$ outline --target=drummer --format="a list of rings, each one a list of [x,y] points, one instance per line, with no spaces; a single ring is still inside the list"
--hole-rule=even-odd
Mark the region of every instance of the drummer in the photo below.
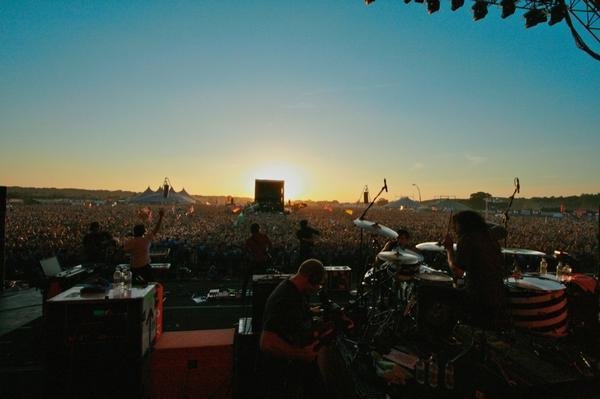
[[[453,242],[453,236],[449,231],[443,242],[447,252],[447,259],[450,268],[456,278],[465,278],[465,290],[462,302],[468,318],[474,324],[484,327],[492,327],[504,318],[505,296],[502,253],[497,240],[491,235],[490,230],[481,215],[473,211],[462,211],[452,216],[452,224],[453,230],[457,237],[457,248],[455,253]]]
[[[410,238],[410,233],[406,230],[401,228],[396,231],[398,235],[395,239],[390,239],[392,240],[387,241],[383,248],[379,252],[387,251],[391,251],[397,249],[407,249]],[[376,256],[375,259],[375,266],[379,266],[383,261]]]
[[[410,239],[410,233],[405,229],[401,228],[396,231],[398,235],[395,239],[388,240],[379,253],[386,251],[392,251],[405,250],[410,247],[409,243]],[[414,264],[398,266],[395,272],[395,279],[398,281],[404,281],[412,279],[418,270],[418,264]],[[376,256],[374,265],[377,269],[384,261],[380,258]]]

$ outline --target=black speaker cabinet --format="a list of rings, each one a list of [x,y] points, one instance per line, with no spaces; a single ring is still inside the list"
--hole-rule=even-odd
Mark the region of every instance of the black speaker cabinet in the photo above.
[[[148,382],[149,376],[148,353],[156,334],[156,315],[154,310],[156,290],[153,283],[145,287],[134,287],[128,292],[112,289],[106,293],[96,294],[81,294],[79,286],[73,287],[46,301],[45,328],[45,343],[46,390],[51,397],[114,397],[126,394],[136,397],[148,397]]]
[[[256,333],[260,333],[262,330],[262,324],[264,308],[267,300],[272,291],[284,280],[289,278],[290,274],[270,274],[266,275],[253,275],[252,290],[253,291],[252,298],[252,330]]]

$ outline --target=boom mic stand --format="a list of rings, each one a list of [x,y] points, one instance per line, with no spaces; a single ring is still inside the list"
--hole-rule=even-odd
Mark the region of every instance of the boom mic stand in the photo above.
[[[509,216],[508,214],[511,207],[512,206],[515,195],[520,192],[520,185],[519,178],[515,176],[514,180],[514,184],[515,188],[512,195],[510,196],[510,200],[508,205],[506,209],[503,213],[504,219],[504,229],[505,229],[507,233],[505,239],[504,245],[505,249],[507,247],[508,231],[507,227]]]
[[[363,257],[363,230],[361,227],[360,232],[360,261],[362,266],[361,273],[359,276],[359,279],[363,279],[362,278],[366,272],[366,263]],[[386,193],[388,190],[386,179],[384,177],[384,184],[377,195],[373,199],[368,206],[363,212],[359,218],[359,220],[363,220],[365,216],[369,209],[373,206],[375,202],[385,189]],[[360,297],[362,294],[362,284],[359,284],[358,289],[358,296]]]

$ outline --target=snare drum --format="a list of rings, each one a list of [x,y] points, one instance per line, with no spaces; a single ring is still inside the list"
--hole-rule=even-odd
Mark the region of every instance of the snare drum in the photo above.
[[[387,270],[388,276],[392,277],[393,276],[400,281],[406,281],[411,280],[415,278],[419,271],[419,264],[414,264],[410,265],[406,264],[401,264],[397,262],[387,261],[382,266],[383,269]]]
[[[517,279],[512,277],[505,279],[504,283],[508,291],[508,310],[513,320],[515,326],[529,330],[537,334],[553,337],[562,337],[567,334],[568,322],[568,306],[565,285],[553,280],[530,276],[526,276]]]
[[[443,272],[437,271],[433,271],[431,272],[419,273],[416,278],[419,284],[422,285],[433,286],[452,287],[453,283],[453,278],[447,274]]]
[[[453,278],[448,274],[444,272],[437,270],[426,265],[420,265],[419,273],[416,277],[419,285],[451,287],[453,284]]]

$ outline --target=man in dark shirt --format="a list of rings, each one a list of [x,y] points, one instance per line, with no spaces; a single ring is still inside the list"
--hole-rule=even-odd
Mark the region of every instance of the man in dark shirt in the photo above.
[[[246,299],[246,293],[249,282],[253,274],[262,274],[266,273],[268,264],[270,261],[270,251],[272,248],[272,243],[268,236],[260,231],[260,226],[258,223],[254,223],[250,226],[251,236],[245,240],[245,251],[247,262],[243,265],[242,276],[242,297]]]
[[[299,263],[314,256],[314,244],[315,236],[321,235],[319,231],[309,226],[307,220],[300,220],[300,229],[296,232],[296,236],[299,241]]]
[[[108,248],[116,245],[111,234],[105,231],[101,231],[99,222],[95,221],[90,224],[89,231],[84,237],[82,243],[86,262],[93,263],[102,263],[106,261]]]
[[[505,306],[504,270],[501,251],[498,242],[493,238],[485,221],[479,214],[473,211],[463,211],[454,215],[452,220],[454,231],[458,237],[456,254],[454,250],[452,237],[449,233],[444,240],[449,266],[456,278],[465,278],[465,293],[463,303],[471,322],[484,327],[491,327],[502,318]]]
[[[270,251],[272,247],[272,243],[268,236],[260,231],[260,225],[257,223],[253,223],[250,228],[251,232],[251,236],[245,242],[249,260],[251,272],[255,274],[258,273],[265,273],[268,262],[270,258]]]
[[[325,277],[324,265],[317,259],[308,259],[301,264],[296,274],[279,284],[267,299],[263,316],[263,329],[260,339],[260,347],[263,357],[263,373],[268,398],[280,398],[284,397],[299,398],[313,398],[324,397],[323,386],[316,361],[318,352],[316,348],[318,343],[313,332],[312,318],[317,313],[317,309],[310,309],[307,296],[320,290]]]

